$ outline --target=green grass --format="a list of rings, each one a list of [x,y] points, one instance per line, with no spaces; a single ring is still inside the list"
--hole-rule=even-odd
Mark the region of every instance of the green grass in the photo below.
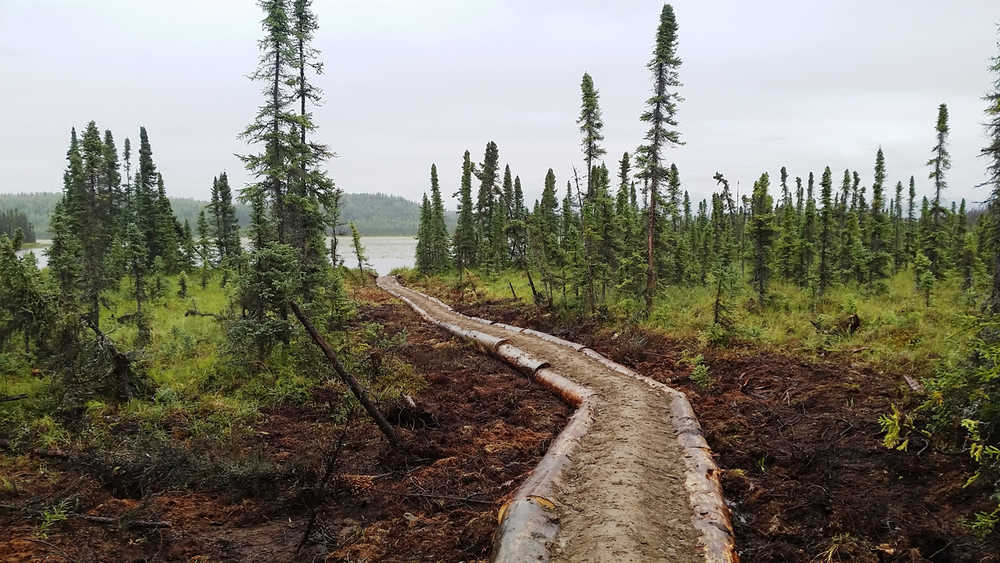
[[[734,343],[814,357],[835,355],[846,356],[887,370],[922,376],[932,376],[935,369],[959,360],[967,350],[971,332],[965,320],[976,310],[975,302],[954,277],[938,282],[928,308],[916,291],[912,271],[900,271],[889,280],[886,292],[876,293],[851,285],[835,286],[820,297],[786,282],[772,284],[770,303],[764,307],[759,306],[756,295],[745,282],[725,299],[733,322],[732,329],[722,336],[712,326],[713,288],[704,286],[664,286],[656,297],[650,315],[638,324],[646,328],[665,331],[676,338],[699,341],[703,346],[723,343]],[[527,278],[523,272],[511,270],[493,274],[482,272],[467,273],[467,280],[472,280],[479,294],[489,299],[510,299],[512,285],[519,301],[531,302],[531,293]],[[638,300],[611,295],[608,299],[608,308],[614,322],[624,322]],[[456,286],[458,273],[450,272],[426,279],[411,270],[403,269],[396,273],[422,284]],[[859,315],[861,326],[853,335],[835,328],[851,313]],[[561,295],[556,295],[557,305],[562,303]],[[579,305],[570,298],[569,306]]]
[[[187,296],[179,297],[177,276],[164,277],[162,295],[143,304],[151,330],[151,341],[144,347],[136,346],[137,328],[129,316],[137,310],[126,279],[116,291],[107,292],[101,312],[101,328],[151,381],[150,394],[119,403],[105,397],[88,398],[83,409],[66,410],[57,395],[59,374],[33,373],[33,360],[18,347],[18,338],[12,338],[0,353],[0,395],[29,394],[28,399],[0,404],[0,432],[24,447],[79,445],[113,448],[120,446],[125,431],[131,436],[168,443],[174,430],[181,429],[188,436],[230,447],[252,436],[252,426],[261,419],[261,410],[275,405],[312,403],[312,389],[322,385],[342,399],[333,403],[332,418],[343,421],[359,410],[352,395],[333,373],[323,355],[302,330],[295,330],[290,347],[277,346],[259,370],[251,371],[227,353],[226,324],[212,317],[184,314],[190,310],[228,316],[235,280],[223,289],[220,274],[214,272],[203,289],[198,271],[187,276]],[[420,389],[424,381],[397,351],[401,342],[384,337],[380,324],[353,322],[347,329],[327,330],[325,337],[341,356],[341,360],[369,389],[376,401],[391,401]],[[376,376],[365,371],[367,352],[376,346],[383,356],[382,369]]]

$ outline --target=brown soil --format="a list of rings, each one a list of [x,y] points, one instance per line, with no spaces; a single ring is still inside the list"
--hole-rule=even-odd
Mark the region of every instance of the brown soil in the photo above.
[[[194,490],[160,490],[142,495],[126,494],[74,462],[75,452],[67,459],[40,456],[0,457],[0,474],[16,487],[0,489],[0,504],[44,509],[68,498],[70,512],[172,522],[170,529],[140,529],[93,523],[76,518],[52,525],[47,538],[39,537],[39,517],[0,508],[0,561],[54,560],[91,561],[149,560],[253,561],[330,560],[433,561],[484,560],[488,555],[498,510],[545,452],[549,443],[565,424],[569,409],[556,398],[503,365],[422,321],[411,310],[374,289],[364,296],[376,303],[362,307],[360,322],[382,322],[389,334],[406,330],[406,345],[401,353],[429,383],[415,399],[420,410],[388,412],[423,453],[405,456],[390,454],[376,428],[365,420],[351,425],[328,494],[314,487],[325,457],[341,432],[315,408],[287,406],[269,411],[256,429],[262,457],[285,466],[303,469],[283,471],[254,495]],[[317,516],[310,543],[295,555],[314,506]]]
[[[916,399],[899,374],[886,374],[841,358],[820,363],[743,348],[717,348],[704,355],[715,383],[705,391],[689,380],[691,368],[684,360],[698,345],[649,331],[623,333],[591,323],[562,325],[554,315],[510,300],[457,304],[454,295],[438,294],[463,313],[540,330],[589,345],[600,353],[687,393],[723,473],[724,492],[733,512],[737,548],[744,562],[829,561],[895,561],[974,562],[1000,560],[1000,532],[980,541],[969,535],[959,522],[976,511],[992,509],[984,483],[961,488],[973,469],[964,452],[944,453],[917,436],[906,453],[885,449],[877,419],[892,407],[914,406]]]

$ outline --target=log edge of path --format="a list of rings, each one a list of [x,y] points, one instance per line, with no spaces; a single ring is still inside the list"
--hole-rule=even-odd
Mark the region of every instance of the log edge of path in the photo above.
[[[438,299],[400,285],[394,276],[378,277],[377,286],[408,304],[424,319],[498,357],[557,394],[576,410],[546,453],[501,511],[491,561],[522,561],[577,560],[738,562],[729,511],[723,499],[718,470],[693,410],[684,394],[616,363],[586,347],[541,332],[462,315]]]

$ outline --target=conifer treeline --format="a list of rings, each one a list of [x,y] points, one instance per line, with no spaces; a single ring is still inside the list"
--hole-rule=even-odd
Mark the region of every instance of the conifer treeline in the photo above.
[[[34,227],[24,212],[16,209],[10,209],[8,210],[0,210],[0,235],[6,235],[12,239],[32,243],[36,242],[36,236]],[[16,234],[20,231],[20,235]]]
[[[103,135],[92,120],[79,138],[75,128],[71,131],[62,197],[52,215],[53,244],[49,250],[49,264],[64,300],[80,302],[87,309],[89,322],[95,327],[99,326],[99,311],[103,292],[114,287],[123,276],[131,276],[139,318],[143,299],[147,296],[144,280],[153,273],[175,274],[191,268],[196,258],[190,251],[190,231],[176,220],[166,195],[163,177],[156,169],[148,136],[144,126],[139,131],[138,165],[133,176],[131,141],[125,138],[121,160],[111,132],[106,130]]]
[[[495,271],[514,266],[526,270],[536,298],[551,303],[556,296],[576,298],[592,312],[613,296],[645,303],[647,312],[657,287],[663,284],[730,286],[733,279],[744,276],[765,300],[770,283],[777,278],[821,294],[836,284],[855,283],[881,290],[892,273],[916,263],[918,281],[928,293],[935,281],[956,268],[970,281],[981,249],[970,231],[965,203],[947,210],[941,202],[949,166],[947,106],[938,109],[936,142],[928,165],[935,192],[932,202],[924,198],[919,216],[915,215],[916,180],[911,175],[905,207],[902,180],[891,186],[884,152],[877,148],[869,201],[864,180],[858,172],[844,169],[839,186],[834,186],[834,172],[829,166],[820,173],[818,190],[814,172],[792,178],[783,166],[775,188],[767,172],[756,181],[751,194],[736,198],[723,174],[714,175],[720,189],[708,199],[693,203],[683,187],[678,166],[663,164],[664,149],[681,144],[676,118],[678,94],[677,22],[669,4],[661,12],[653,57],[647,66],[653,72],[653,93],[641,118],[650,125],[644,143],[634,155],[622,154],[614,179],[605,163],[599,93],[590,74],[582,76],[580,119],[582,156],[587,168],[583,187],[575,170],[561,198],[552,168],[545,175],[541,197],[530,210],[524,204],[519,180],[506,165],[502,183],[498,181],[499,148],[488,142],[481,164],[472,164],[468,150],[463,158],[458,223],[450,249],[441,243],[444,234],[429,225],[440,220],[426,199],[418,239],[417,269],[427,272],[442,271],[450,258],[458,269],[477,267]],[[476,200],[472,202],[472,177],[480,182]],[[432,166],[432,194],[437,190],[436,166]]]

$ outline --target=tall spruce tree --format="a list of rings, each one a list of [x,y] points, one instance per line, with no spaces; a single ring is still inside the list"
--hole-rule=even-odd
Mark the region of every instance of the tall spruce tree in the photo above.
[[[902,210],[903,186],[902,181],[898,181],[896,185],[893,212],[893,241],[892,245],[894,270],[898,271],[902,269],[906,262],[906,258],[904,244],[904,239],[905,233],[902,215]]]
[[[445,212],[437,173],[436,164],[431,165],[431,196],[430,203],[429,246],[428,250],[431,257],[431,269],[435,272],[441,272],[447,270],[450,264],[448,233],[445,221]]]
[[[213,223],[215,227],[215,244],[219,261],[228,263],[237,258],[241,252],[239,226],[235,206],[233,202],[231,189],[226,172],[222,172],[213,182],[213,197],[209,209],[213,216]]]
[[[796,270],[796,253],[798,245],[799,231],[799,223],[792,197],[787,181],[788,174],[784,165],[780,170],[780,179],[782,191],[782,197],[780,209],[780,220],[778,224],[780,228],[780,234],[776,246],[777,271],[785,279],[790,280],[794,278]]]
[[[881,146],[877,151],[875,163],[875,175],[872,187],[872,193],[869,247],[869,256],[868,273],[873,284],[880,284],[889,274],[889,266],[891,255],[888,250],[888,222],[885,212],[884,187],[886,175],[884,155]]]
[[[647,314],[651,308],[656,287],[655,241],[657,234],[657,202],[660,182],[666,179],[667,171],[662,165],[662,153],[665,148],[681,144],[676,115],[681,98],[676,89],[681,86],[678,71],[682,61],[677,55],[677,33],[678,27],[672,6],[666,3],[661,10],[653,55],[647,66],[653,76],[653,96],[646,101],[647,109],[640,119],[650,125],[645,137],[646,144],[639,148],[644,166],[643,175],[649,183],[649,208],[647,212],[647,271],[645,297]]]
[[[766,303],[768,299],[768,287],[771,275],[771,258],[775,233],[774,218],[772,210],[772,197],[768,194],[769,182],[768,175],[765,171],[755,183],[752,198],[749,232],[752,248],[752,282],[762,304]]]
[[[592,78],[588,73],[584,73],[581,82],[581,108],[577,123],[582,134],[581,145],[588,173],[587,182],[587,195],[588,199],[593,196],[594,185],[592,176],[595,164],[606,152],[600,143],[605,139],[602,133],[604,125],[601,110],[599,106],[599,91],[595,88]]]
[[[302,274],[302,294],[309,301],[316,290],[332,283],[339,283],[339,279],[327,277],[329,263],[326,257],[325,236],[339,204],[339,192],[322,165],[334,155],[329,148],[315,140],[316,125],[309,107],[322,103],[322,91],[310,80],[311,76],[321,74],[323,66],[319,59],[319,51],[311,46],[318,24],[311,6],[313,0],[293,0],[289,18],[293,50],[292,67],[294,96],[298,104],[298,114],[293,117],[291,129],[298,133],[292,141],[288,158],[286,192],[284,204],[287,226],[287,242],[297,250]]]
[[[83,184],[79,193],[77,212],[76,230],[82,252],[83,274],[81,281],[81,297],[88,311],[89,322],[95,327],[99,326],[99,309],[102,292],[111,286],[116,280],[108,268],[107,259],[114,235],[113,228],[115,223],[112,196],[117,187],[108,184],[115,181],[115,176],[108,174],[105,165],[105,147],[95,121],[90,121],[87,126],[81,140],[81,149]]]
[[[257,3],[264,13],[264,19],[260,22],[265,35],[258,43],[260,53],[257,67],[250,77],[252,81],[263,83],[265,99],[251,122],[240,135],[248,144],[260,146],[260,152],[239,157],[255,181],[242,189],[240,198],[254,206],[261,207],[263,213],[270,215],[271,231],[259,231],[254,250],[260,250],[259,243],[286,242],[287,215],[285,205],[292,155],[297,149],[292,144],[298,142],[297,118],[291,105],[293,96],[289,89],[295,81],[292,71],[297,57],[292,26],[289,17],[287,0],[261,0]]]
[[[162,174],[157,173],[155,200],[155,214],[154,237],[156,241],[156,257],[162,258],[165,269],[163,273],[176,274],[181,270],[181,255],[180,248],[181,236],[180,227],[174,214],[169,200],[166,193]]]
[[[931,169],[929,177],[934,183],[935,194],[931,209],[931,223],[930,238],[924,246],[924,252],[930,263],[930,269],[937,278],[942,277],[947,266],[945,252],[947,235],[944,226],[947,211],[941,204],[941,193],[947,186],[945,173],[952,166],[947,146],[949,130],[947,105],[942,103],[939,107],[935,128],[936,143],[932,149],[932,158],[926,163]]]
[[[824,170],[820,184],[822,209],[820,215],[819,264],[818,271],[819,292],[823,293],[833,283],[834,261],[834,225],[832,193],[832,174],[828,165]]]
[[[471,196],[473,168],[469,151],[465,151],[463,158],[462,173],[459,193],[455,195],[459,197],[458,219],[453,240],[454,255],[455,263],[460,275],[467,268],[476,266],[478,262],[478,248],[476,236],[475,210]]]
[[[415,266],[418,271],[424,273],[430,273],[432,270],[432,261],[429,251],[430,237],[429,232],[431,220],[431,213],[430,202],[425,192],[421,201],[417,239],[417,243],[415,251]]]
[[[544,180],[544,185],[540,201],[535,214],[536,228],[534,238],[538,251],[534,254],[540,258],[539,268],[542,275],[542,282],[546,288],[547,298],[550,303],[553,299],[554,288],[558,286],[562,265],[559,243],[559,234],[561,230],[556,189],[556,179],[553,170],[549,167]]]
[[[915,182],[915,178],[911,175],[909,182],[907,216],[905,234],[905,254],[907,262],[912,261],[917,247],[916,241],[915,208],[915,199],[916,195]]]
[[[989,188],[990,192],[987,198],[989,214],[991,218],[993,227],[990,231],[988,237],[992,254],[989,259],[992,263],[992,285],[990,297],[987,303],[987,310],[994,314],[1000,313],[1000,40],[997,44],[998,53],[990,60],[989,71],[994,75],[990,90],[985,96],[987,121],[985,125],[988,143],[979,153],[987,159],[986,178],[982,185]]]
[[[477,253],[480,262],[489,267],[496,267],[498,259],[495,253],[499,245],[495,239],[499,235],[498,228],[502,232],[503,221],[495,221],[494,210],[498,212],[499,204],[497,180],[499,163],[499,151],[495,142],[489,141],[486,146],[482,163],[472,172],[480,182],[477,194],[476,209],[475,207]]]
[[[814,196],[814,176],[811,171],[808,178],[805,207],[801,222],[796,273],[796,281],[802,287],[809,287],[814,281],[817,240],[817,211]],[[801,185],[801,180],[797,176],[796,181]]]

